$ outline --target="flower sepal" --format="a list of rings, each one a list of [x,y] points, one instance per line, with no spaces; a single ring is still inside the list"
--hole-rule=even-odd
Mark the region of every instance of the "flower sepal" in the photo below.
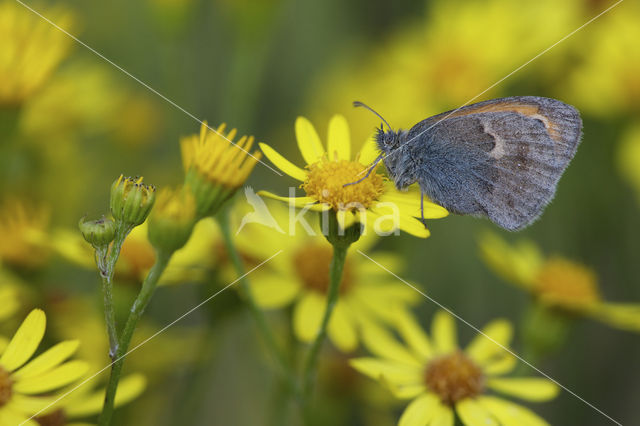
[[[321,228],[323,229],[326,238],[334,247],[347,248],[358,240],[362,234],[363,224],[357,221],[343,228],[337,216],[339,214],[343,214],[343,212],[337,212],[334,210],[330,210],[323,214],[319,215]]]

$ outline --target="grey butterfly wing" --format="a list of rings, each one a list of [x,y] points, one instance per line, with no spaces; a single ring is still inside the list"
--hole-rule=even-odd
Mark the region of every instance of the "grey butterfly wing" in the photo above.
[[[414,160],[418,181],[423,191],[433,200],[454,213],[485,216],[503,228],[511,230],[521,229],[535,220],[554,196],[558,181],[575,153],[580,140],[582,123],[578,112],[572,107],[554,99],[535,97],[510,97],[483,102],[429,118],[413,127],[407,135],[407,149]]]

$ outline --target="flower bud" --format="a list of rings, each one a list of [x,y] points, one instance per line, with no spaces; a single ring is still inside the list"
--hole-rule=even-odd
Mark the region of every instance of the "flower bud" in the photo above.
[[[191,190],[187,188],[178,189],[174,191],[165,187],[158,195],[157,203],[149,218],[148,227],[148,235],[150,243],[158,250],[162,250],[168,253],[175,251],[185,245],[189,238],[196,221],[196,202]]]
[[[103,216],[100,219],[88,221],[87,222],[86,217],[81,218],[79,222],[79,228],[86,241],[96,248],[108,246],[115,237],[115,223],[110,219]]]
[[[260,152],[251,153],[250,150],[254,140],[252,136],[243,136],[236,143],[232,142],[236,134],[235,128],[224,135],[225,125],[223,124],[214,131],[204,122],[199,135],[193,135],[180,139],[183,163],[186,174],[185,179],[185,186],[189,187],[194,195],[196,203],[196,210],[198,218],[214,215],[220,208],[246,180],[261,156]]]
[[[132,178],[121,175],[112,185],[111,190],[110,208],[113,215],[116,220],[132,226],[138,226],[144,222],[153,206],[155,199],[155,186],[143,184],[143,177]]]

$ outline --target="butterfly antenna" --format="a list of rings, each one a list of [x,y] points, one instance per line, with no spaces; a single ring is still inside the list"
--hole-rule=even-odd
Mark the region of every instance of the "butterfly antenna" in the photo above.
[[[365,176],[361,178],[356,181],[348,183],[341,185],[344,187],[357,184],[363,181],[370,176],[370,175],[376,167],[379,162],[383,159],[384,154],[380,154],[374,161],[370,167],[369,167],[367,172]]]
[[[391,130],[392,130],[391,126],[388,123],[380,114],[367,105],[363,103],[358,101],[354,101],[353,104],[354,107],[363,107],[367,109],[373,113],[378,117],[386,124],[390,131]]]

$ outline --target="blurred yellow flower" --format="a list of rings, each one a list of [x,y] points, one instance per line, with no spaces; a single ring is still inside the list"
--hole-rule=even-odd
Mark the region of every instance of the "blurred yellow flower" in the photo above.
[[[365,345],[376,357],[356,358],[351,361],[352,366],[362,373],[386,385],[399,399],[412,399],[399,420],[399,426],[454,425],[454,410],[464,425],[548,425],[545,421],[528,409],[497,396],[489,395],[488,390],[535,402],[545,401],[554,398],[560,389],[548,379],[529,377],[500,377],[512,371],[517,361],[507,350],[485,337],[485,335],[507,348],[512,335],[512,326],[507,320],[494,320],[483,329],[484,335],[477,335],[463,352],[458,345],[454,318],[444,311],[437,312],[432,323],[431,339],[426,335],[409,311],[397,310],[395,314],[395,325],[405,344],[399,343],[388,331],[372,326],[365,329]]]
[[[261,152],[249,153],[254,141],[253,136],[242,136],[237,143],[232,143],[237,133],[235,128],[224,135],[225,123],[221,124],[215,131],[210,130],[205,121],[201,127],[200,134],[183,137],[180,141],[183,164],[186,174],[185,185],[189,186],[193,192],[196,199],[197,211],[199,217],[215,214],[219,208],[246,180],[261,157]]]
[[[49,406],[55,399],[50,393],[79,379],[88,371],[88,364],[77,360],[65,362],[78,348],[79,341],[65,341],[54,346],[27,363],[38,347],[44,335],[46,324],[46,318],[43,311],[35,309],[26,318],[6,347],[2,350],[0,361],[0,426],[14,426],[26,421],[32,415]]]
[[[87,426],[87,423],[73,421],[96,415],[100,413],[104,400],[105,388],[91,392],[91,385],[86,383],[81,386],[74,388],[73,392],[65,396],[57,402],[51,407],[47,409],[47,414],[37,416],[34,420],[39,424],[43,426]],[[126,404],[136,398],[145,390],[147,380],[142,374],[132,374],[122,378],[119,383],[115,399],[115,406],[118,407]]]
[[[212,218],[206,218],[198,222],[185,246],[175,252],[161,278],[159,284],[176,284],[188,281],[201,281],[207,278],[213,267],[216,256],[215,249],[219,239],[219,232]],[[146,222],[134,228],[127,237],[122,247],[115,271],[116,280],[126,280],[141,282],[155,261],[155,252],[148,238],[148,225]],[[88,269],[95,269],[94,253],[92,247],[88,245],[76,230],[58,229],[53,231],[50,246],[57,253],[69,261]]]
[[[19,302],[18,293],[16,288],[5,281],[4,272],[0,268],[0,321],[1,321],[9,317],[15,313],[19,307]]]
[[[634,124],[625,132],[617,149],[617,157],[618,167],[622,175],[632,186],[636,193],[638,202],[640,203],[640,124]]]
[[[37,206],[26,201],[15,198],[5,199],[0,206],[0,245],[0,261],[10,265],[31,268],[42,266],[48,259],[48,251],[43,242],[46,238],[50,217],[49,208],[42,206]]]
[[[562,91],[567,100],[577,105],[585,112],[601,116],[612,117],[622,114],[638,114],[640,102],[640,51],[636,42],[640,39],[640,7],[637,2],[625,2],[598,20],[583,37],[580,54],[577,62],[580,64],[569,77],[569,82]]]
[[[78,356],[89,363],[92,374],[110,364],[108,338],[104,328],[104,316],[99,305],[89,298],[80,296],[76,296],[57,300],[50,305],[51,313],[50,330],[60,339],[77,338],[83,342],[78,351]],[[144,374],[152,384],[160,382],[178,365],[188,365],[201,359],[205,354],[191,351],[185,352],[184,348],[196,347],[202,336],[201,327],[182,327],[177,325],[156,336],[134,352],[127,356],[127,370]],[[138,325],[131,349],[157,334],[159,326],[143,318]]]
[[[333,252],[332,247],[320,233],[319,226],[315,222],[306,229],[300,222],[290,236],[256,223],[245,225],[236,237],[236,245],[246,260],[255,262],[272,256],[274,252],[286,248],[282,254],[276,257],[251,280],[251,290],[258,305],[266,309],[277,309],[293,304],[293,328],[296,336],[303,342],[312,342],[317,335],[326,306],[326,295],[329,285],[329,267]],[[399,286],[390,275],[359,254],[357,250],[366,251],[376,243],[378,237],[373,233],[367,233],[353,244],[353,250],[347,255],[340,289],[341,293],[328,326],[328,337],[337,348],[345,352],[354,350],[360,342],[360,330],[363,324],[372,322],[377,324],[390,323],[389,307],[394,305],[411,306],[418,302],[419,294],[407,286]],[[289,229],[289,210],[278,203],[270,203],[269,211],[280,226]],[[400,257],[391,253],[377,252],[370,256],[397,271],[401,271],[402,263]],[[316,234],[310,235],[309,229]]]
[[[589,268],[581,264],[559,257],[544,257],[536,246],[530,242],[522,241],[514,245],[510,245],[495,234],[487,233],[480,239],[480,251],[487,265],[506,280],[530,292],[540,304],[574,314],[590,317],[617,328],[640,332],[640,303],[613,303],[604,301],[600,293],[596,274]]]
[[[351,160],[351,143],[348,124],[343,116],[336,115],[330,120],[329,125],[326,151],[312,123],[300,116],[295,123],[296,140],[301,153],[306,163],[306,171],[290,162],[268,145],[263,143],[259,145],[268,159],[285,173],[303,183],[299,186],[306,192],[306,196],[293,198],[278,196],[266,191],[260,191],[261,195],[287,202],[298,207],[306,207],[318,211],[335,210],[342,229],[346,228],[356,222],[378,225],[383,232],[391,232],[399,228],[415,236],[426,238],[430,233],[416,217],[420,217],[420,192],[415,184],[406,192],[401,192],[396,189],[393,183],[374,171],[360,183],[344,187],[345,184],[354,182],[365,176],[368,167],[377,156],[377,149],[373,138],[369,138],[360,153]],[[445,217],[448,213],[444,208],[427,200],[424,204],[424,217],[428,219]]]
[[[581,1],[573,0],[559,2],[552,0],[529,2],[514,2],[509,0],[467,1],[435,0],[429,2],[425,17],[410,18],[386,40],[374,43],[372,51],[350,55],[348,60],[323,74],[309,98],[320,119],[326,119],[334,110],[344,112],[357,133],[371,130],[372,120],[363,118],[362,111],[351,108],[353,100],[364,101],[380,112],[392,125],[408,127],[429,116],[458,107],[487,89],[499,80],[583,23],[579,9]],[[547,65],[549,56],[560,54],[567,46],[560,44],[542,58],[511,77],[506,83],[495,87],[476,101],[503,95],[505,85],[538,72],[539,68]],[[544,22],[544,31],[539,30]]]
[[[19,106],[43,85],[67,54],[72,41],[68,36],[26,8],[15,1],[5,0],[0,3],[0,82],[0,106]],[[73,20],[69,11],[59,7],[40,10],[42,13],[62,28],[69,30]]]

